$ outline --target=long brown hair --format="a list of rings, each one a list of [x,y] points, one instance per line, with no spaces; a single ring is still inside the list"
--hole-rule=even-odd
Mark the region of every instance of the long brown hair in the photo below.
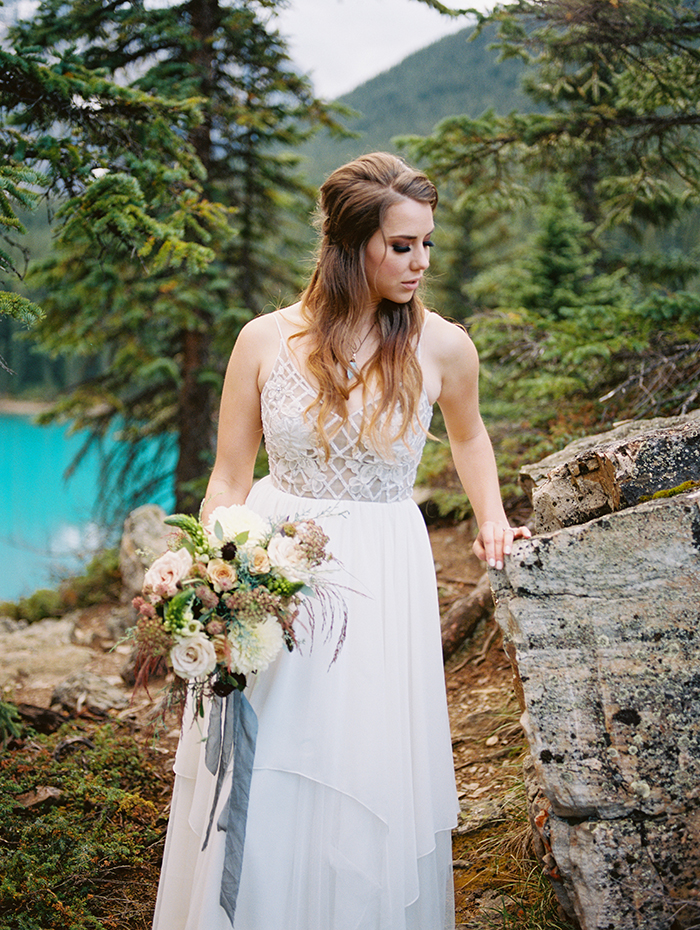
[[[374,153],[360,157],[334,171],[320,187],[321,240],[315,269],[302,298],[302,311],[308,324],[302,334],[309,339],[310,349],[306,364],[318,385],[318,397],[309,409],[317,412],[317,431],[327,456],[330,452],[329,441],[348,420],[347,402],[353,383],[346,376],[353,350],[353,335],[357,333],[371,295],[365,272],[365,252],[368,241],[382,225],[389,207],[406,199],[429,204],[434,211],[438,198],[436,188],[426,176],[392,154]],[[361,435],[368,435],[375,447],[386,452],[395,440],[404,436],[415,416],[422,387],[422,375],[416,352],[424,318],[424,306],[415,293],[407,303],[399,304],[383,299],[377,308],[378,348],[358,375],[366,397],[368,383],[378,388],[378,400],[368,415],[363,414]],[[400,424],[392,429],[392,415],[393,411],[400,411]],[[327,426],[335,415],[339,421],[328,431]]]

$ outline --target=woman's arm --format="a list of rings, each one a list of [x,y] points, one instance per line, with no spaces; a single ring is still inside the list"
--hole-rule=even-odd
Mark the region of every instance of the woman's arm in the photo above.
[[[202,518],[204,522],[215,507],[244,503],[252,485],[254,465],[262,437],[262,428],[260,406],[260,376],[269,326],[263,318],[257,318],[243,328],[236,341],[227,367],[221,401],[218,428],[216,458],[207,489],[202,511]]]
[[[439,392],[437,400],[443,414],[456,470],[473,508],[479,530],[473,549],[476,555],[493,567],[502,568],[504,555],[510,554],[513,538],[531,535],[526,527],[510,528],[502,503],[496,464],[491,443],[479,411],[478,384],[479,363],[476,348],[467,333],[461,328],[433,314],[429,334],[430,357],[439,378]]]

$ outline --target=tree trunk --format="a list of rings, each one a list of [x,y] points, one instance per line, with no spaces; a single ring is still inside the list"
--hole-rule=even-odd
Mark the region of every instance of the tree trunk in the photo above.
[[[201,382],[199,375],[206,364],[209,350],[210,337],[204,333],[185,331],[182,338],[182,385],[180,390],[178,416],[179,450],[175,479],[176,511],[183,513],[197,513],[200,501],[199,495],[188,487],[189,483],[201,478],[205,467],[205,455],[212,447],[212,409],[210,385]]]
[[[186,330],[181,333],[182,358],[178,416],[179,452],[175,476],[176,511],[184,513],[197,513],[201,497],[191,489],[190,483],[202,477],[206,464],[206,456],[212,446],[212,407],[211,386],[201,381],[199,376],[209,361],[212,322],[203,308],[200,315],[204,318],[204,329]],[[202,96],[208,98],[213,84],[213,39],[219,15],[218,0],[194,0],[189,6],[193,35],[198,39],[190,60],[198,75],[198,81]],[[191,132],[190,141],[208,176],[211,164],[211,119],[205,107],[205,119]]]

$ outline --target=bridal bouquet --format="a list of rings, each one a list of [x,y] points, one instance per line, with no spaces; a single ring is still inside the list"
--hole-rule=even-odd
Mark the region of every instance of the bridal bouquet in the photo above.
[[[165,660],[176,676],[171,696],[178,702],[184,701],[188,688],[194,692],[200,710],[203,694],[211,692],[224,697],[235,689],[244,690],[247,674],[265,669],[285,645],[290,651],[298,646],[299,607],[303,598],[316,597],[322,605],[327,604],[328,583],[322,575],[333,558],[327,551],[328,538],[317,524],[311,519],[288,520],[271,525],[244,505],[216,507],[206,525],[191,515],[174,515],[164,521],[178,530],[168,551],[155,560],[146,573],[141,596],[133,599],[139,618],[131,635],[137,647],[137,686],[146,683],[156,667]],[[338,647],[344,636],[344,622]]]

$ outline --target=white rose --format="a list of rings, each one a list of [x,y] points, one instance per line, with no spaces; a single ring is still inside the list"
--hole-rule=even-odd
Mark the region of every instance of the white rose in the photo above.
[[[288,580],[292,582],[304,582],[308,580],[309,570],[308,561],[305,554],[296,537],[284,536],[278,533],[270,541],[267,551],[271,566],[276,569]]]
[[[250,546],[259,544],[269,531],[264,519],[244,505],[232,505],[228,507],[220,506],[214,509],[210,516],[205,529],[210,539],[211,544],[216,547],[229,542],[234,542],[237,537],[246,532],[249,534],[244,544]]]
[[[284,641],[282,629],[275,617],[269,616],[265,620],[255,623],[240,624],[229,635],[231,662],[231,668],[240,673],[246,675],[252,672],[264,670],[276,656],[282,647]]]
[[[153,594],[163,600],[171,597],[178,591],[178,582],[186,576],[193,566],[193,561],[192,557],[187,549],[181,548],[174,552],[169,550],[155,560],[145,574],[143,588],[145,594]]]
[[[212,644],[205,634],[201,633],[194,636],[183,638],[173,646],[170,652],[170,657],[174,672],[180,677],[187,680],[204,678],[215,670],[217,662],[216,654]]]

